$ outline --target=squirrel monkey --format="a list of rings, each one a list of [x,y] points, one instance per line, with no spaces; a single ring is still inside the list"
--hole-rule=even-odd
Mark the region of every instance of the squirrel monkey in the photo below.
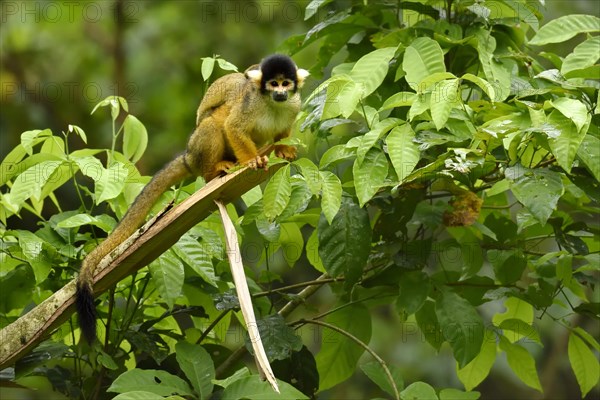
[[[196,128],[189,139],[185,153],[178,156],[157,173],[141,192],[112,233],[84,259],[77,282],[76,306],[83,335],[91,344],[96,336],[96,312],[94,304],[93,285],[94,270],[100,261],[141,226],[157,199],[171,186],[190,176],[202,176],[207,182],[223,173],[237,162],[254,169],[267,167],[268,158],[258,153],[257,149],[270,142],[275,142],[288,137],[301,105],[299,90],[309,74],[306,70],[298,68],[288,56],[276,54],[266,58],[258,65],[252,66],[243,73],[233,73],[217,79],[208,89],[197,110]],[[275,155],[292,161],[296,156],[296,148],[280,144],[274,147]]]

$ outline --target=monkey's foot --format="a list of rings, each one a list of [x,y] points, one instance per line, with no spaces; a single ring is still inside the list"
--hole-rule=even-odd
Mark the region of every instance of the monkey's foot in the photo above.
[[[291,161],[296,159],[296,148],[292,146],[286,145],[275,145],[274,152],[275,150],[275,155],[280,158],[287,159],[285,160]]]
[[[268,162],[268,158],[267,156],[263,156],[257,155],[256,157],[248,161],[246,164],[249,168],[254,169],[264,168],[266,171]]]

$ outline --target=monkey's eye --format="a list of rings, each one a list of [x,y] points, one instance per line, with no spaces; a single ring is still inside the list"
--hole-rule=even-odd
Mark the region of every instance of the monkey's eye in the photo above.
[[[290,82],[288,81],[283,81],[282,84],[283,87],[285,87],[289,86]]]
[[[276,87],[278,86],[278,82],[276,81],[271,81],[270,84],[272,87]]]

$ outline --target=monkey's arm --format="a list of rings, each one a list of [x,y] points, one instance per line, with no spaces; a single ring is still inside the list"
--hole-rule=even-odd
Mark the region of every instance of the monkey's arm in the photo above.
[[[96,313],[94,305],[93,282],[94,270],[100,261],[141,226],[152,207],[159,197],[174,184],[178,183],[191,174],[186,166],[184,155],[180,155],[169,163],[153,177],[136,198],[134,202],[118,225],[105,240],[86,256],[82,264],[77,282],[77,288],[76,303],[80,326],[86,339],[90,343],[96,338]]]

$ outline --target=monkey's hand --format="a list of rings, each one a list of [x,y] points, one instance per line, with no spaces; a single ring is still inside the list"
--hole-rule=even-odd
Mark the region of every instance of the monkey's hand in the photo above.
[[[254,158],[249,160],[246,164],[249,168],[253,169],[257,169],[261,168],[267,170],[268,158],[269,157],[265,156],[258,155]]]
[[[275,145],[274,152],[275,150],[275,155],[280,158],[287,159],[285,160],[291,161],[296,159],[296,148],[292,146],[286,145]]]

